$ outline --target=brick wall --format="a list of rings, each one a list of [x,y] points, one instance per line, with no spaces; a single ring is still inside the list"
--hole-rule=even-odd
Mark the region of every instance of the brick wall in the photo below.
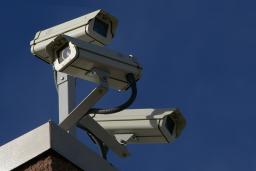
[[[40,155],[15,169],[13,170],[16,171],[82,171],[82,170],[57,153],[51,150],[52,151],[48,151]]]

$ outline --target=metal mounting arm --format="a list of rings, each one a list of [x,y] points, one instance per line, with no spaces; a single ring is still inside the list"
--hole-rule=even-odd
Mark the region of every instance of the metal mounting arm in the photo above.
[[[117,139],[112,135],[110,134],[101,126],[89,115],[87,115],[80,120],[78,124],[78,127],[86,131],[90,131],[88,132],[94,135],[96,138],[103,142],[104,146],[105,145],[118,155],[118,156],[122,157],[126,157],[130,154],[129,153],[126,147],[119,143]]]
[[[106,87],[102,86],[99,86],[93,90],[76,108],[60,123],[60,127],[67,131],[77,124],[83,117],[91,108],[91,107],[95,105],[98,100],[103,97],[105,93],[106,93],[108,89]]]
[[[97,69],[93,71],[99,76],[100,84],[100,85],[91,92],[73,111],[69,113],[65,119],[59,124],[61,128],[62,128],[67,131],[76,126],[77,126],[82,129],[91,133],[101,141],[114,152],[121,157],[125,157],[129,155],[129,153],[127,149],[116,140],[114,136],[111,135],[93,119],[90,115],[85,115],[89,113],[88,112],[96,103],[98,101],[103,97],[108,90],[108,86],[107,79],[108,74],[107,73]]]
[[[98,76],[100,81],[100,85],[91,92],[75,109],[59,124],[61,128],[62,128],[67,131],[68,130],[77,125],[77,124],[90,109],[103,97],[108,90],[107,77],[107,73],[97,69],[94,70],[94,71]]]

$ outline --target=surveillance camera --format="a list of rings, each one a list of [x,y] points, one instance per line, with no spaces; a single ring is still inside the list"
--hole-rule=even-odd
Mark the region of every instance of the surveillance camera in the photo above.
[[[133,144],[156,143],[167,143],[171,142],[177,138],[181,133],[185,125],[185,120],[181,113],[176,109],[129,109],[113,114],[103,115],[97,114],[94,116],[94,120],[112,135],[116,137],[117,140],[121,143]]]
[[[108,73],[108,85],[112,88],[118,90],[126,90],[130,85],[127,80],[126,77],[129,73],[133,74],[136,80],[140,79],[142,68],[134,59],[127,55],[127,56],[117,52],[110,50],[106,48],[91,44],[71,37],[64,35],[59,36],[46,46],[46,51],[54,60],[53,64],[56,71],[62,72],[72,76],[87,80],[94,82],[99,83],[100,81],[97,75],[94,71],[98,69],[107,73]]]
[[[46,53],[45,48],[49,43],[59,35],[63,34],[97,45],[102,46],[109,44],[113,38],[116,31],[117,24],[118,22],[116,18],[108,13],[102,10],[98,10],[88,14],[72,20],[53,27],[42,31],[37,32],[34,38],[30,43],[31,47],[31,52],[36,56],[37,56],[43,60],[48,63],[52,63],[53,59]]]

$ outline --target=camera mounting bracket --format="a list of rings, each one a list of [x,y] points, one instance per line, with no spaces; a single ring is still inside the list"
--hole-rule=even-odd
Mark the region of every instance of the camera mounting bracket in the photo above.
[[[85,131],[91,132],[109,148],[114,152],[121,157],[125,157],[129,155],[128,149],[121,144],[117,141],[115,137],[111,135],[93,119],[90,115],[84,116],[96,103],[99,100],[103,97],[108,90],[108,84],[107,80],[109,74],[101,69],[96,68],[89,74],[97,74],[99,81],[99,86],[94,89],[80,104],[71,111],[67,111],[74,105],[75,95],[75,78],[63,73],[57,72],[57,80],[61,79],[63,81],[57,81],[58,87],[59,97],[59,106],[60,108],[59,117],[64,119],[60,120],[60,127],[67,131],[72,135],[76,135],[73,130],[77,126]],[[67,109],[63,111],[62,108]],[[61,100],[60,98],[65,98]]]
[[[92,74],[96,74],[98,76],[100,84],[93,90],[91,92],[82,102],[75,107],[63,121],[59,124],[61,128],[67,131],[71,129],[72,127],[77,125],[78,123],[91,108],[103,97],[108,90],[109,89],[107,81],[108,73],[99,69],[95,68],[92,72]]]

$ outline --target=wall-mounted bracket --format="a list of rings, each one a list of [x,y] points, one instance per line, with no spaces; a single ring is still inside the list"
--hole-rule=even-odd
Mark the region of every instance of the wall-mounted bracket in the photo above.
[[[88,116],[88,111],[103,97],[108,90],[108,73],[99,69],[94,69],[91,74],[97,74],[100,82],[99,86],[92,91],[75,109],[68,114],[66,116],[60,123],[59,126],[66,131],[73,130],[73,128],[77,126],[82,129],[91,133],[104,143],[104,144],[114,152],[121,157],[125,157],[129,155],[129,153],[127,149],[115,139],[115,137],[111,135],[102,127],[89,115]],[[70,89],[74,94],[75,86],[72,90],[73,87],[68,83],[70,78],[66,77],[59,77],[57,81],[58,85],[61,84],[59,85],[65,86],[66,92],[65,90],[64,95],[60,95],[60,97],[64,97],[65,103],[60,104],[60,107],[65,107],[62,105],[68,105],[70,104],[69,97],[74,97],[74,95],[72,96],[68,96]],[[67,112],[67,110],[64,111]]]
[[[103,97],[108,90],[107,78],[108,74],[108,73],[98,69],[95,69],[93,72],[98,75],[100,82],[99,86],[92,91],[74,110],[60,123],[60,127],[67,131],[68,130],[74,126],[76,126],[78,123],[91,108]]]

